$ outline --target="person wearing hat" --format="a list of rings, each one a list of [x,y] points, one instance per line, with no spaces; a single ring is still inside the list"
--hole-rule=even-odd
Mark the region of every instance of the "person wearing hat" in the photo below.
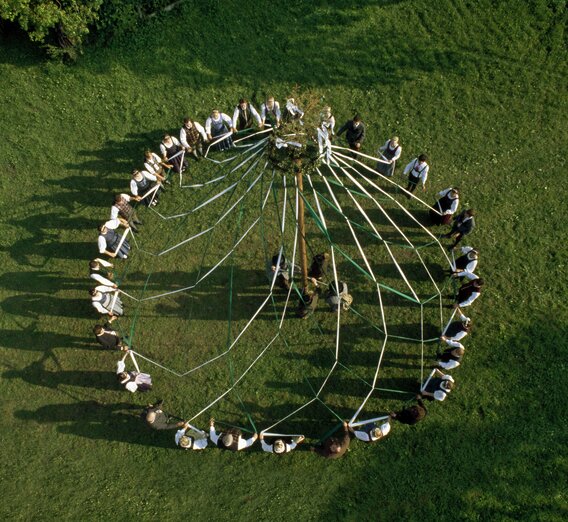
[[[196,450],[202,450],[206,448],[208,443],[207,434],[192,426],[189,422],[181,423],[181,427],[175,434],[175,444],[182,449],[189,450],[189,449]],[[196,438],[196,434],[201,436],[197,437]]]
[[[454,187],[450,187],[443,190],[438,193],[439,198],[430,210],[429,212],[431,224],[436,225],[449,224],[459,205],[459,189]]]
[[[143,411],[142,416],[147,426],[155,430],[168,430],[180,428],[186,424],[182,421],[176,421],[175,418],[165,413],[162,409],[163,401],[160,400],[154,404],[148,404]]]
[[[471,280],[474,278],[474,271],[476,268],[478,263],[479,255],[478,251],[469,246],[466,246],[461,248],[462,255],[455,260],[452,264],[451,276],[460,278],[465,277]]]
[[[254,432],[253,436],[248,439],[243,438],[240,430],[232,428],[224,432],[217,433],[215,429],[215,423],[214,419],[210,419],[210,429],[209,436],[212,442],[222,449],[226,449],[232,451],[239,451],[247,448],[253,445],[258,438],[258,434]]]
[[[269,96],[266,100],[266,102],[261,105],[260,115],[261,119],[261,127],[264,128],[267,123],[273,127],[279,127],[281,120],[281,113],[280,106],[273,96]]]
[[[421,396],[430,400],[444,401],[453,388],[454,388],[455,382],[451,375],[442,373],[439,369],[435,368],[422,386],[420,394]]]
[[[236,132],[231,119],[227,114],[221,112],[217,109],[214,109],[211,114],[207,119],[205,125],[205,129],[208,140],[213,141],[218,141],[213,139],[226,134],[228,134],[226,138],[212,145],[212,150],[221,151],[227,150],[231,148],[233,143],[230,133]]]
[[[232,123],[232,127],[238,131],[241,131],[253,128],[255,121],[258,126],[262,126],[261,117],[253,105],[249,103],[247,99],[241,98],[233,113]]]
[[[259,436],[261,443],[262,450],[269,453],[281,454],[288,453],[294,450],[297,446],[299,444],[305,440],[305,437],[302,435],[295,437],[279,437],[273,440],[271,443],[266,441],[262,432]]]
[[[362,430],[354,430],[354,434],[356,438],[362,441],[367,442],[374,442],[379,440],[383,438],[388,435],[391,429],[390,423],[388,420],[379,426],[374,423],[372,423],[362,426]]]
[[[129,349],[124,345],[120,336],[117,332],[112,329],[111,325],[108,322],[103,325],[98,324],[93,327],[93,332],[95,336],[96,341],[101,345],[103,349],[115,350],[115,349],[123,351]]]
[[[422,182],[423,191],[426,191],[426,182],[428,178],[429,171],[428,158],[425,154],[421,154],[406,165],[403,171],[403,175],[408,175],[408,183],[406,191],[412,193],[416,188],[419,182]],[[405,195],[410,199],[410,193]]]
[[[365,138],[365,126],[360,116],[357,113],[352,120],[348,120],[338,131],[337,134],[339,136],[345,132],[346,134],[346,139],[350,148],[355,151],[359,151]]]
[[[481,288],[484,284],[484,280],[475,275],[474,274],[474,279],[470,280],[469,282],[465,283],[459,288],[455,303],[453,306],[455,309],[462,308],[469,306],[480,296],[481,292]]]
[[[127,194],[117,194],[114,199],[114,202],[111,208],[110,217],[111,220],[118,219],[123,227],[130,227],[133,232],[138,232],[138,225],[142,224],[137,214],[135,209],[131,206],[130,202],[133,198]]]
[[[451,370],[458,367],[461,363],[461,361],[465,353],[465,349],[461,343],[457,343],[461,346],[448,348],[443,352],[436,357],[439,367],[445,370]]]
[[[470,333],[472,326],[472,322],[470,318],[466,316],[459,309],[459,320],[451,322],[446,328],[440,338],[440,340],[445,342],[448,346],[456,348],[463,346],[458,342]]]
[[[352,296],[348,292],[348,288],[347,283],[340,281],[336,282],[334,279],[329,286],[326,295],[326,302],[333,312],[338,312],[340,305],[343,310],[348,310],[353,300]]]
[[[398,422],[409,425],[414,425],[423,420],[426,416],[428,412],[426,407],[422,400],[420,395],[416,395],[417,404],[405,408],[397,412],[392,412],[388,415],[393,419],[394,419]]]
[[[116,230],[121,223],[117,220],[110,220],[98,227],[99,234],[97,244],[100,254],[105,254],[112,258],[117,257],[122,259],[126,259],[130,250],[130,245],[127,240],[122,237]]]
[[[132,197],[135,201],[142,201],[145,206],[156,206],[158,199],[158,189],[153,190],[159,182],[157,174],[152,174],[144,170],[140,171],[136,169],[133,169],[132,174],[132,178],[130,184],[130,189]],[[164,179],[162,175],[160,179]],[[151,190],[153,194],[149,194]]]
[[[445,237],[454,238],[455,242],[447,248],[450,250],[456,247],[463,237],[471,233],[475,226],[474,214],[474,210],[470,208],[463,211],[457,216],[454,219],[450,232],[442,236]]]
[[[186,116],[183,121],[183,124],[180,130],[180,141],[185,150],[191,154],[197,160],[203,157],[203,145],[207,140],[207,136],[204,127],[199,123]]]
[[[402,149],[399,143],[399,138],[394,135],[391,139],[387,140],[383,146],[379,148],[379,153],[382,157],[384,161],[378,161],[375,170],[388,177],[392,177],[394,173],[396,165],[396,162],[401,156]]]
[[[353,430],[346,421],[344,421],[339,436],[330,436],[320,445],[312,446],[310,450],[325,458],[333,459],[337,459],[343,456],[348,451],[352,435],[354,434]]]

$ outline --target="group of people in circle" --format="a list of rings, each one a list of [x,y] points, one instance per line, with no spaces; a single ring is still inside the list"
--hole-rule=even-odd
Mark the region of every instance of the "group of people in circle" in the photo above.
[[[116,366],[117,381],[129,392],[152,391],[152,376],[140,371],[128,338],[122,338],[112,323],[125,312],[120,290],[111,259],[127,259],[131,248],[127,235],[139,233],[142,225],[135,203],[150,207],[157,205],[171,172],[180,174],[190,167],[187,157],[200,162],[206,154],[206,148],[221,151],[231,148],[233,133],[275,128],[292,120],[301,122],[304,114],[292,97],[287,100],[283,110],[273,96],[268,96],[259,111],[243,97],[235,107],[231,117],[215,108],[203,125],[189,117],[184,117],[178,138],[166,133],[159,145],[160,154],[147,150],[144,155],[142,168],[132,170],[129,191],[115,195],[111,205],[109,218],[99,226],[97,244],[99,256],[89,262],[89,277],[96,284],[90,291],[92,307],[106,320],[94,326],[93,331],[97,342],[105,349],[124,351]],[[445,372],[459,367],[466,350],[461,342],[471,330],[472,320],[463,313],[481,294],[483,280],[475,274],[480,254],[474,247],[461,247],[461,255],[453,260],[448,276],[467,281],[460,286],[452,304],[456,318],[447,325],[439,338],[447,347],[437,355],[437,364],[422,384],[415,404],[370,421],[351,425],[345,420],[338,431],[310,448],[325,458],[339,458],[346,452],[353,437],[368,443],[380,440],[391,431],[391,420],[413,426],[428,414],[423,399],[443,401],[454,387],[454,378]],[[278,454],[289,453],[305,440],[304,435],[254,434],[245,437],[241,428],[229,426],[217,432],[215,420],[211,419],[208,433],[164,411],[162,401],[147,406],[142,414],[145,423],[154,430],[175,430],[174,442],[180,448],[198,450],[206,448],[209,442],[221,448],[238,451],[251,447],[259,439],[263,451]],[[439,237],[454,239],[448,249],[453,251],[463,238],[472,232],[475,225],[473,209],[467,209],[458,214],[460,190],[453,186],[440,191],[430,211],[430,226],[450,225],[450,229]],[[365,126],[359,114],[346,121],[335,134],[335,120],[330,107],[324,107],[321,112],[317,136],[320,154],[335,136],[345,135],[348,146],[356,154],[361,152],[365,138]],[[330,257],[326,252],[314,255],[308,277],[316,290],[301,289],[297,316],[303,319],[315,311]],[[377,149],[380,160],[373,166],[379,176],[393,177],[402,154],[399,137],[393,136]],[[426,154],[421,154],[406,165],[402,174],[408,178],[405,196],[410,197],[420,183],[425,191],[430,168]],[[290,289],[292,274],[290,264],[280,252],[269,261],[267,268],[267,277],[285,291]],[[348,310],[353,298],[349,293],[346,281],[334,280],[329,283],[325,299],[331,311]],[[127,358],[133,367],[127,369]]]

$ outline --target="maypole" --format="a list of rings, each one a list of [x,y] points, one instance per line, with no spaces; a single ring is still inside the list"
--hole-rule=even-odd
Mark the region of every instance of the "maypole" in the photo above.
[[[299,238],[299,249],[302,278],[302,291],[306,291],[308,284],[308,276],[307,255],[305,235],[305,217],[304,219],[305,210],[303,196],[303,182],[302,163],[301,159],[296,159],[295,164],[296,180],[298,189],[300,196],[298,200],[298,216]]]

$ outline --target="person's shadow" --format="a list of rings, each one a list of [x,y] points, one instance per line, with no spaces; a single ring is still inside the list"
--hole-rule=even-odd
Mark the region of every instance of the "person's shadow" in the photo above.
[[[175,448],[174,436],[175,430],[156,431],[146,426],[140,415],[142,407],[122,402],[111,404],[104,404],[93,400],[76,402],[71,404],[55,404],[43,406],[35,410],[18,410],[14,412],[14,416],[19,419],[42,424],[56,424],[57,433],[69,434],[90,439],[122,442],[164,448]]]

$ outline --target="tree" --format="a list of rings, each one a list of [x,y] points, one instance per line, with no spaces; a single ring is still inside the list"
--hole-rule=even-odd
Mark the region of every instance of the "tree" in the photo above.
[[[23,30],[27,32],[31,40],[45,44],[49,54],[53,56],[64,56],[75,58],[85,38],[89,33],[89,25],[98,19],[98,14],[103,0],[0,0],[0,18],[9,21],[18,23]]]

